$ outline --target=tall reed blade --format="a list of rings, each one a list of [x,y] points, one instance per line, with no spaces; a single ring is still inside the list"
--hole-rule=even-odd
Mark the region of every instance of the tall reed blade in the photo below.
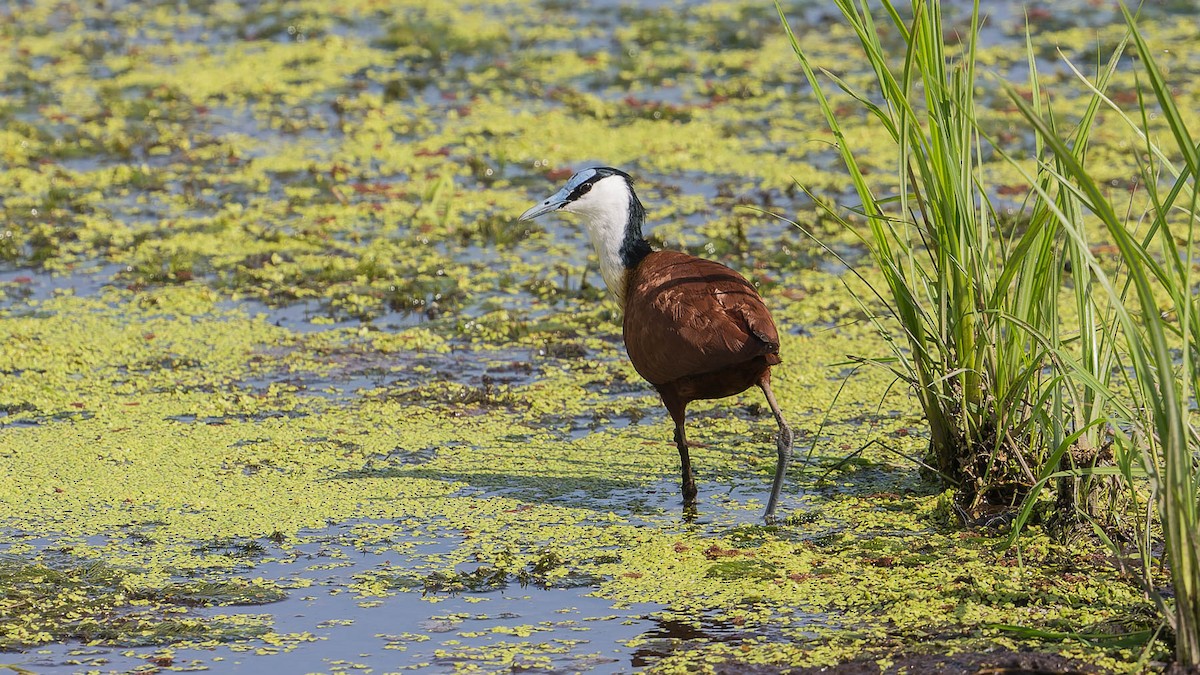
[[[1192,457],[1200,447],[1195,430],[1191,428],[1189,401],[1195,400],[1198,379],[1193,363],[1200,351],[1192,293],[1195,246],[1197,151],[1163,76],[1131,13],[1122,7],[1152,100],[1167,122],[1175,146],[1167,148],[1155,143],[1149,130],[1149,101],[1140,100],[1141,128],[1135,130],[1146,145],[1148,158],[1183,157],[1184,167],[1178,173],[1166,198],[1158,189],[1159,174],[1153,167],[1143,167],[1142,181],[1150,195],[1151,211],[1145,215],[1153,226],[1145,238],[1134,237],[1103,188],[1086,169],[1082,156],[1063,140],[1050,119],[1010,90],[1010,98],[1053,154],[1053,167],[1045,170],[1057,179],[1054,188],[1095,215],[1120,252],[1128,284],[1122,288],[1086,249],[1086,235],[1080,219],[1062,209],[1054,209],[1055,216],[1076,247],[1073,259],[1086,264],[1088,275],[1103,292],[1124,345],[1132,377],[1125,380],[1132,405],[1111,407],[1124,416],[1109,427],[1127,458],[1118,464],[1140,463],[1157,507],[1174,594],[1174,602],[1155,592],[1155,597],[1175,632],[1176,659],[1188,668],[1200,666],[1200,537],[1197,504],[1199,481]],[[1180,195],[1190,195],[1190,203],[1183,209],[1174,208]],[[1179,213],[1186,222],[1186,236],[1177,233]],[[1161,299],[1169,298],[1169,311],[1162,311]],[[1126,481],[1135,481],[1132,472],[1125,472]]]
[[[869,3],[834,0],[856,36],[873,73],[875,92],[853,92],[838,77],[820,78],[792,31],[787,34],[838,148],[867,221],[865,240],[873,262],[882,271],[896,334],[893,355],[921,405],[930,427],[929,462],[961,489],[967,507],[983,510],[1014,505],[1037,480],[1027,419],[1043,400],[1042,351],[1010,323],[1015,319],[1041,329],[1055,318],[1048,310],[1060,285],[1049,263],[1053,233],[1040,232],[1017,245],[992,235],[1002,229],[981,178],[983,142],[977,131],[975,99],[979,2],[975,2],[965,42],[949,48],[938,2],[915,1],[909,16],[890,0],[882,0],[881,8],[890,29],[903,37],[902,52],[886,52]],[[892,187],[871,185],[846,139],[824,86],[828,80],[858,101],[879,102],[864,107],[886,128],[893,143],[898,190],[893,199],[879,200],[877,194]]]

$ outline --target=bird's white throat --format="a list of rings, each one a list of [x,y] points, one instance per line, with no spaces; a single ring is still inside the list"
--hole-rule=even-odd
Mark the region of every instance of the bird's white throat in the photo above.
[[[583,219],[594,249],[599,259],[600,272],[610,293],[623,308],[625,302],[626,282],[626,269],[621,252],[626,236],[631,204],[630,191],[624,179],[616,175],[596,182],[588,193],[565,206],[564,210],[579,214]]]

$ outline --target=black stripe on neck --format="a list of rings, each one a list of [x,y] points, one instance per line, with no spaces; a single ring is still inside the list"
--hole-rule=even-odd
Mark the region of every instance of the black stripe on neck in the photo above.
[[[631,270],[635,268],[652,250],[649,243],[643,237],[642,228],[645,218],[645,209],[630,186],[630,199],[628,219],[624,236],[619,254],[622,263],[625,268]]]

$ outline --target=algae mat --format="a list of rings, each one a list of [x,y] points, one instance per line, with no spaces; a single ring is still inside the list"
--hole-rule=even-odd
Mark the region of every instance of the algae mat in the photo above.
[[[854,660],[886,668],[906,655],[1003,649],[1054,652],[1120,671],[1135,671],[1163,649],[1140,650],[1154,624],[1152,608],[1098,551],[1054,546],[1034,528],[1017,549],[997,548],[1003,533],[960,528],[947,503],[903,457],[921,453],[924,430],[911,399],[882,371],[849,367],[846,355],[879,355],[885,348],[826,251],[762,210],[802,221],[849,260],[859,255],[855,237],[820,218],[796,183],[840,201],[845,182],[770,5],[746,3],[507,3],[503,6],[409,2],[29,2],[0,9],[0,200],[0,337],[0,663],[37,672],[207,670],[215,672],[688,671],[816,666]],[[616,306],[606,299],[580,230],[564,221],[517,225],[513,217],[588,162],[616,165],[637,175],[656,243],[718,259],[744,271],[772,306],[784,337],[776,391],[799,436],[779,526],[759,522],[774,463],[771,414],[754,395],[694,406],[691,425],[702,501],[696,515],[681,512],[670,426],[654,395],[625,361]],[[1040,15],[1038,40],[1074,55],[1120,39],[1115,15],[1062,2]],[[819,4],[784,8],[825,65],[860,82],[847,31]],[[1020,10],[997,5],[984,60],[1001,76],[1020,77]],[[1118,135],[1098,133],[1096,150],[1119,186],[1136,170]],[[1161,13],[1148,34],[1164,46],[1196,40],[1196,25]],[[870,156],[874,129],[847,106],[847,138]],[[999,104],[986,123],[1002,137],[1017,118]],[[1174,74],[1198,68],[1187,50],[1164,52]],[[1115,89],[1132,91],[1133,75],[1121,75]],[[1029,141],[1009,132],[1010,152]]]

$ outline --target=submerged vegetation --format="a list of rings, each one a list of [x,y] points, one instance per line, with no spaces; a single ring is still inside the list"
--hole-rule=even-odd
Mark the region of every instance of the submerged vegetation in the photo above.
[[[1187,569],[1189,472],[1196,313],[1190,307],[1192,257],[1166,255],[1190,236],[1195,164],[1185,150],[1193,122],[1191,81],[1197,26],[1162,14],[1138,22],[1144,41],[1130,40],[1120,12],[1043,8],[1028,44],[1020,11],[998,3],[987,20],[948,2],[941,18],[902,8],[862,32],[823,5],[782,5],[811,69],[837,75],[822,104],[806,80],[773,5],[741,2],[586,7],[552,0],[495,4],[337,2],[95,3],[34,0],[0,8],[0,38],[13,58],[0,60],[0,526],[0,664],[97,670],[199,668],[236,658],[282,669],[581,670],[610,666],[664,672],[856,665],[921,670],[921,660],[974,651],[971,663],[1051,655],[1059,667],[1137,672],[1184,653],[1187,615],[1161,627],[1194,593],[1176,575]],[[734,265],[758,287],[779,323],[784,361],[772,382],[798,438],[778,525],[758,521],[773,459],[771,414],[752,397],[730,406],[696,405],[692,420],[702,495],[694,520],[680,513],[669,420],[621,353],[619,311],[605,296],[583,234],[561,222],[514,223],[531,199],[591,161],[620,166],[638,177],[655,242]],[[965,422],[944,436],[966,459],[926,462],[980,498],[974,504],[920,477],[930,404]],[[1153,55],[1161,80],[1118,59],[1092,85],[1064,75],[1052,45],[1075,63],[1094,52]],[[969,49],[979,71],[1016,83],[1012,95],[982,92],[952,60]],[[909,288],[918,333],[894,332],[891,297],[867,288]],[[924,61],[871,63],[860,48],[901,54],[919,36]],[[869,196],[847,181],[842,152],[851,152]],[[1063,525],[1049,485],[1081,515]],[[957,125],[926,125],[929,100]],[[921,67],[948,86],[916,91]],[[871,86],[895,79],[891,109]],[[935,221],[963,228],[935,240]],[[884,256],[881,241],[912,235]],[[764,214],[800,222],[811,237]]]

